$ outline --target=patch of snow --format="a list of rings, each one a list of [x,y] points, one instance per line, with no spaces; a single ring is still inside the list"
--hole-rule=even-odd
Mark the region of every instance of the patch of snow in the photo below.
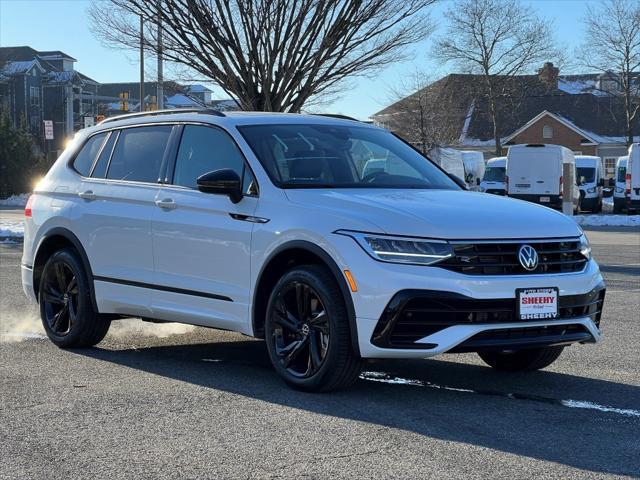
[[[24,207],[25,207],[28,199],[30,195],[29,193],[22,193],[24,194],[14,195],[4,199],[0,199],[0,206]]]
[[[612,214],[604,215],[593,214],[591,215],[577,215],[572,217],[579,225],[584,226],[623,226],[627,227],[640,226],[640,215],[616,215]]]
[[[23,222],[3,220],[0,220],[0,238],[5,237],[13,237],[20,238],[24,237],[24,227]]]

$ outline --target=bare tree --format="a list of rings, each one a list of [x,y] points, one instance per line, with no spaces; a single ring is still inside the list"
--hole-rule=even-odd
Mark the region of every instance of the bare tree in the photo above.
[[[613,89],[604,84],[599,88],[620,97],[624,105],[625,125],[625,135],[629,146],[633,141],[633,129],[638,117],[640,108],[640,52],[640,2],[636,0],[608,0],[595,7],[589,6],[584,22],[587,28],[585,44],[579,49],[579,58],[581,63],[588,68],[594,69],[603,73],[604,83],[613,84]]]
[[[228,94],[237,99],[244,110],[298,112],[308,100],[321,94],[335,93],[349,77],[367,74],[405,57],[409,45],[424,38],[431,30],[427,9],[437,0],[404,0],[400,2],[385,0],[111,0],[92,4],[90,11],[94,33],[110,46],[134,48],[139,45],[138,26],[140,15],[149,27],[144,33],[146,49],[157,52],[156,31],[152,27],[160,18],[164,30],[162,55],[166,60],[186,66],[218,85]]]
[[[507,102],[518,92],[522,93],[522,86],[513,81],[515,77],[526,73],[534,66],[557,56],[549,26],[540,20],[531,8],[522,5],[516,0],[456,0],[445,14],[448,21],[446,33],[436,41],[433,52],[436,57],[446,62],[453,62],[464,71],[481,75],[483,80],[481,94],[487,105],[488,113],[492,122],[496,156],[500,155],[502,150],[501,139],[501,116]]]
[[[421,71],[417,71],[401,79],[400,84],[389,88],[389,97],[393,103],[384,119],[385,126],[392,131],[400,135],[407,141],[413,144],[425,154],[436,147],[451,144],[459,139],[459,115],[452,98],[446,98],[454,93],[447,89],[443,89],[428,75]],[[463,92],[455,92],[457,96]]]

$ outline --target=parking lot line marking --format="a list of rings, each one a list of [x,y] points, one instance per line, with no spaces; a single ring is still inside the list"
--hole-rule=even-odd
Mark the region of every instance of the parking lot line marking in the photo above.
[[[464,393],[472,393],[481,395],[496,396],[512,399],[533,401],[571,408],[575,408],[586,409],[615,414],[640,418],[640,410],[618,408],[599,404],[587,401],[575,400],[562,400],[536,395],[517,393],[511,393],[495,391],[474,390],[470,389],[453,387],[436,384],[431,382],[413,379],[408,379],[392,376],[383,372],[365,371],[361,373],[359,378],[368,381],[392,384],[408,385]]]

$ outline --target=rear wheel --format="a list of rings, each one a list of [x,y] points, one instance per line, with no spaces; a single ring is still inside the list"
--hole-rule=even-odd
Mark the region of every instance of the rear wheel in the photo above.
[[[277,372],[287,384],[297,389],[308,391],[328,391],[347,387],[356,380],[360,371],[361,361],[352,350],[347,310],[341,292],[332,275],[324,268],[314,265],[295,267],[285,274],[274,287],[268,303],[265,325],[265,337],[270,358]]]
[[[479,352],[479,355],[483,361],[493,368],[500,371],[516,372],[521,371],[531,371],[545,368],[550,365],[559,357],[562,352],[564,347],[560,346],[553,346],[534,349],[529,349],[510,352],[501,351],[489,352]]]
[[[51,341],[59,347],[86,347],[95,345],[103,339],[109,329],[110,321],[100,316],[93,308],[87,275],[81,262],[74,251],[68,249],[64,249],[56,252],[49,258],[44,267],[41,278],[38,293],[41,319],[45,330]]]

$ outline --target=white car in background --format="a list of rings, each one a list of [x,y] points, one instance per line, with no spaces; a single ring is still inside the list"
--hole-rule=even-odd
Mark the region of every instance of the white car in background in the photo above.
[[[507,157],[494,157],[496,158],[489,159],[486,165],[484,175],[480,184],[480,191],[482,192],[499,195],[506,195],[506,186],[505,182]]]
[[[628,156],[620,156],[616,162],[615,179],[615,184],[613,196],[614,204],[613,213],[619,213],[626,209],[626,176]]]
[[[580,209],[597,213],[602,212],[604,179],[604,172],[601,158],[597,156],[576,155],[575,158],[577,180],[580,192]]]
[[[307,391],[325,391],[347,386],[357,378],[363,358],[425,358],[449,352],[477,352],[487,364],[501,371],[536,370],[550,365],[569,344],[598,342],[605,287],[585,234],[573,220],[557,212],[525,202],[465,191],[436,165],[384,129],[349,120],[306,115],[174,110],[117,116],[79,133],[35,189],[26,206],[22,278],[25,294],[38,303],[43,324],[50,341],[63,348],[89,347],[102,341],[112,321],[133,316],[156,321],[173,321],[234,331],[264,339],[274,369],[290,386]],[[380,166],[381,150],[387,162]]]
[[[627,211],[630,213],[637,213],[640,209],[640,143],[633,143],[629,148],[626,174],[625,179],[625,199]]]
[[[528,144],[511,146],[508,151],[506,176],[507,196],[539,204],[559,210],[562,210],[564,191],[563,173],[565,164],[569,165],[574,177],[571,187],[572,197],[571,201],[574,214],[579,211],[580,192],[577,183],[577,175],[575,167],[575,160],[573,152],[567,148],[559,145]]]

